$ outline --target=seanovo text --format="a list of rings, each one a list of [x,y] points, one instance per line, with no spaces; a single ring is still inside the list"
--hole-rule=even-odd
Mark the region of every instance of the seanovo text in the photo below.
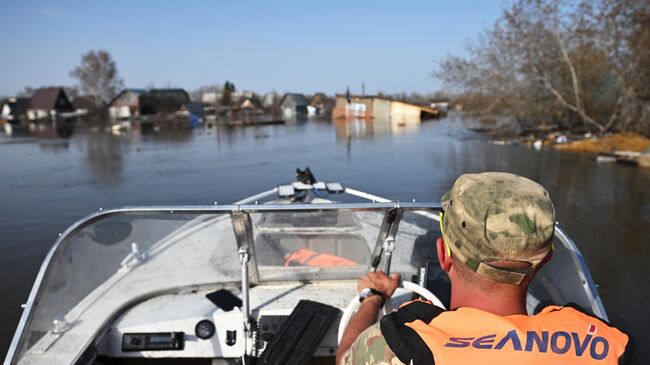
[[[497,337],[496,333],[478,337],[451,337],[444,346],[452,348],[461,348],[472,347],[477,349],[496,350],[510,349],[516,351],[536,352],[543,353],[551,352],[556,354],[565,355],[574,355],[580,357],[586,354],[596,360],[601,360],[606,358],[609,351],[609,343],[605,338],[589,334],[582,336],[575,332],[571,332],[559,331],[551,333],[547,331],[527,331],[522,339],[516,330],[511,330],[502,337]]]

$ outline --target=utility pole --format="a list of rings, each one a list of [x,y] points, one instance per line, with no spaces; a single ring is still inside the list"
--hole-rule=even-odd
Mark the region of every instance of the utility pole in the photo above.
[[[365,96],[365,82],[362,82],[362,96]]]

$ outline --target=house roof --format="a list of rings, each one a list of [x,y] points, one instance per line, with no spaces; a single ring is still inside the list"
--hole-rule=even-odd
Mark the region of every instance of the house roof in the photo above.
[[[369,95],[349,94],[350,98],[371,99],[393,100],[395,100],[394,98],[386,96],[374,95]],[[347,97],[347,95],[345,94],[338,94],[334,95],[338,98],[341,97]]]
[[[182,102],[190,102],[189,94],[183,89],[179,88],[170,88],[168,89],[152,89],[145,92],[145,96],[153,98],[170,98],[175,99]]]
[[[141,94],[146,92],[146,90],[145,89],[135,88],[127,88],[122,91],[123,92],[132,92],[137,94]]]
[[[322,103],[326,103],[330,101],[326,94],[322,92],[316,92],[312,97],[310,101],[310,105],[313,105]]]
[[[244,95],[238,100],[237,105],[241,108],[262,108],[263,106],[257,95],[253,94],[249,95]]]
[[[91,96],[78,96],[80,97],[75,97],[72,101],[73,108],[76,109],[91,109],[95,107],[95,101],[93,97]]]
[[[133,93],[139,96],[140,95],[145,93],[146,91],[145,89],[133,88],[126,88],[121,91],[114,97],[113,97],[109,103],[109,105],[113,105],[113,103],[127,93]]]
[[[291,104],[295,105],[296,106],[300,105],[301,106],[305,106],[309,105],[309,101],[307,99],[303,94],[295,93],[286,93],[280,102],[280,105]]]
[[[56,104],[61,92],[67,100],[66,92],[60,87],[46,87],[44,88],[40,88],[35,90],[31,98],[30,107],[34,109],[42,109],[49,110],[56,109],[57,105]]]

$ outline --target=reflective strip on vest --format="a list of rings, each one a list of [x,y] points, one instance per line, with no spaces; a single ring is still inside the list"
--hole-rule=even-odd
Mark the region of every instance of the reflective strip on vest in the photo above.
[[[619,364],[619,360],[625,353],[629,338],[622,332],[597,318],[570,307],[549,306],[534,316],[519,315],[501,316],[473,308],[461,308],[450,311],[443,311],[423,301],[415,301],[406,304],[397,311],[383,318],[381,324],[381,330],[388,344],[402,362],[407,363],[412,360],[414,364],[476,364]]]

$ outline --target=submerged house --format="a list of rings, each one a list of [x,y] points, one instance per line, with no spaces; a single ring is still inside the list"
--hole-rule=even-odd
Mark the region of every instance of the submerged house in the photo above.
[[[402,123],[420,122],[421,118],[432,118],[438,116],[438,111],[428,106],[424,106],[378,96],[337,94],[335,107],[333,111],[333,118],[338,119],[386,119],[397,120]]]
[[[72,112],[74,109],[63,88],[61,87],[44,87],[35,90],[30,100],[26,115],[29,120],[50,119],[55,118],[62,113]]]
[[[203,113],[207,115],[215,115],[218,108],[218,92],[203,92],[201,95],[201,101]]]
[[[137,89],[131,88],[129,89],[125,89],[113,98],[109,104],[109,116],[113,119],[123,119],[140,116],[140,109],[139,96],[145,93],[145,89]]]
[[[213,106],[217,104],[218,102],[218,97],[217,92],[205,92],[201,94],[201,103],[204,105],[209,105]]]
[[[190,102],[189,94],[185,90],[178,88],[171,89],[152,89],[139,96],[140,110],[140,115],[148,115],[167,114],[174,113],[180,110],[182,106]]]
[[[96,105],[95,98],[92,96],[77,96],[72,101],[72,105],[75,111],[79,115],[85,115],[92,111],[93,111],[97,108]]]
[[[203,104],[199,102],[189,102],[182,105],[176,113],[176,115],[181,116],[193,116],[198,118],[204,114],[204,110],[205,108]]]
[[[326,115],[330,113],[334,107],[334,100],[321,92],[319,92],[314,94],[310,100],[309,105],[309,115]]]
[[[256,94],[252,93],[244,93],[239,99],[237,103],[237,107],[241,110],[257,110],[262,111],[263,105]]]
[[[119,119],[137,117],[148,115],[171,114],[178,112],[182,107],[190,102],[189,94],[184,89],[153,89],[149,90],[137,89],[126,89],[119,93],[109,104],[109,114],[112,119]]]
[[[290,118],[296,116],[305,116],[308,114],[308,110],[309,102],[306,97],[302,94],[296,93],[286,93],[280,101],[279,106],[282,111],[283,116]]]
[[[279,107],[280,97],[277,93],[272,91],[264,95],[262,99],[262,104],[263,108],[270,112],[274,112],[277,111],[278,107]]]
[[[241,117],[245,119],[248,117],[259,116],[265,113],[262,102],[256,94],[251,92],[245,92],[239,99],[236,104],[235,112]]]
[[[12,97],[0,101],[0,119],[6,120],[10,122],[16,122],[27,119],[27,112],[30,102],[30,98],[20,97]]]

